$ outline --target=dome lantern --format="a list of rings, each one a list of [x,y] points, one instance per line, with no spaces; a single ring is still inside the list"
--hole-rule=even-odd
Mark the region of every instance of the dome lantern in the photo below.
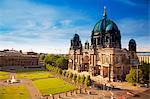
[[[103,16],[105,20],[107,18],[106,7],[105,5],[104,7],[104,11]]]

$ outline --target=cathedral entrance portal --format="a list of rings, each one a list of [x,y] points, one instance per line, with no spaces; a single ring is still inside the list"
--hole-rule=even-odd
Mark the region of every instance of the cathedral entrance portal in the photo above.
[[[89,69],[89,56],[86,55],[83,59],[83,66],[82,70],[85,71],[87,71],[88,73]]]
[[[82,64],[85,65],[83,67],[83,71],[87,71],[88,73],[89,69],[89,63]]]
[[[109,71],[108,67],[103,67],[103,77],[108,77],[109,72],[108,69]]]

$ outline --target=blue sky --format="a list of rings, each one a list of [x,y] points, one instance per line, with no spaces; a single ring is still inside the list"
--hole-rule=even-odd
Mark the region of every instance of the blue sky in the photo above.
[[[137,43],[137,47],[138,51],[150,51],[150,46],[149,42],[150,36],[150,31],[147,30],[150,28],[149,13],[150,15],[149,4],[150,4],[149,0],[0,0],[0,50],[7,49],[12,49],[27,51],[31,51],[53,53],[67,53],[70,45],[70,39],[72,38],[74,33],[79,33],[82,43],[90,39],[91,32],[93,28],[97,21],[101,19],[103,14],[103,7],[106,6],[107,8],[107,12],[108,18],[113,20],[117,25],[121,31],[122,41],[122,47],[127,49],[128,42],[131,38],[135,39]]]

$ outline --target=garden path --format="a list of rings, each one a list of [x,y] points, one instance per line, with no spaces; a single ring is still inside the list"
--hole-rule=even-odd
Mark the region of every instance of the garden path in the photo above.
[[[28,90],[30,95],[32,99],[41,99],[41,94],[37,88],[33,85],[32,80],[28,79],[19,79],[21,82],[21,84],[25,85]],[[10,77],[14,76],[16,79],[16,73],[10,73]]]
[[[32,99],[41,99],[41,95],[42,96],[38,89],[34,86],[31,80],[27,79],[21,79],[23,84],[26,86],[29,92]]]

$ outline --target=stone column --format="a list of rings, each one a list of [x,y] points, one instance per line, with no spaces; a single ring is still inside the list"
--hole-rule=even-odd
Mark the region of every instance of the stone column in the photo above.
[[[101,66],[100,73],[100,74],[103,78],[103,66]]]
[[[108,69],[107,73],[108,71],[108,77],[110,82],[111,77],[110,74],[111,76],[111,64],[110,63]]]
[[[97,65],[96,60],[96,55],[94,53],[94,66],[96,66]]]
[[[114,68],[115,67],[111,66],[110,71],[110,78],[112,82],[114,79]]]
[[[71,69],[75,70],[75,53],[74,51],[73,60],[73,68]]]
[[[94,53],[92,56],[92,64],[94,67]]]

